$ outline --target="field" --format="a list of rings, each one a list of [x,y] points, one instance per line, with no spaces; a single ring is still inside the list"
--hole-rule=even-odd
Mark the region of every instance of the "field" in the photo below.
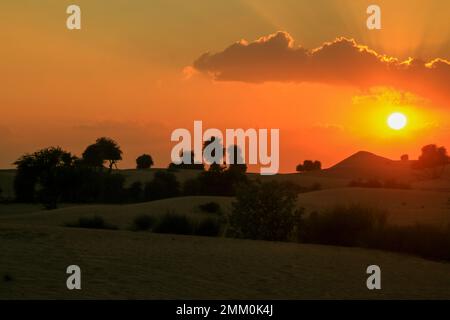
[[[174,235],[131,231],[133,219],[140,214],[159,215],[170,211],[197,217],[205,216],[198,205],[213,201],[219,203],[223,213],[230,214],[233,197],[196,196],[175,198],[135,204],[119,205],[96,204],[92,205],[62,204],[59,209],[47,211],[37,204],[0,204],[0,299],[60,298],[67,299],[85,298],[116,299],[311,299],[391,299],[450,299],[450,264],[427,260],[412,256],[365,249],[233,239]],[[378,188],[347,188],[352,176],[345,173],[345,163],[333,170],[316,174],[288,174],[261,178],[293,181],[306,188],[320,184],[321,190],[299,194],[298,205],[305,208],[306,212],[321,211],[339,204],[360,204],[387,210],[390,224],[409,225],[419,223],[445,225],[450,223],[450,196],[448,192],[448,177],[439,180],[414,182],[412,189],[405,190]],[[101,216],[109,223],[117,226],[120,230],[103,230],[68,228],[65,224],[95,215]],[[65,286],[67,265],[78,264],[82,270],[82,291],[68,291]],[[382,272],[382,291],[369,291],[366,287],[366,267],[372,264],[380,265]],[[0,170],[0,184],[4,196],[12,196],[13,170]],[[121,170],[127,177],[127,183],[150,180],[156,169],[145,171]],[[190,170],[181,170],[175,173],[180,183],[199,174]],[[249,174],[253,179],[260,176]],[[407,176],[402,168],[402,175]]]
[[[144,232],[91,230],[54,227],[9,225],[1,224],[0,229],[0,275],[10,275],[12,280],[0,284],[0,298],[12,299],[45,298],[95,298],[152,299],[188,299],[207,298],[211,299],[246,298],[291,299],[314,298],[328,299],[357,298],[450,298],[450,264],[437,263],[413,257],[368,250],[310,245],[216,238],[152,234]],[[82,270],[82,291],[68,291],[65,287],[65,269],[70,264],[78,264]],[[365,267],[375,263],[382,267],[382,291],[367,291]]]
[[[309,212],[322,210],[328,207],[332,207],[336,205],[361,204],[367,207],[379,208],[387,211],[388,217],[388,221],[393,224],[402,225],[411,225],[419,223],[438,225],[443,225],[450,224],[450,194],[446,192],[418,190],[407,190],[367,188],[338,188],[301,194],[298,201],[300,206],[305,207]]]
[[[212,201],[219,203],[225,212],[229,212],[232,198],[218,197],[198,196],[200,197],[184,197],[168,199],[136,204],[122,205],[92,205],[70,206],[50,211],[42,210],[40,206],[25,206],[21,204],[0,205],[0,210],[9,211],[11,214],[0,214],[0,224],[5,223],[19,223],[25,225],[63,226],[65,223],[75,221],[80,217],[90,217],[96,215],[101,216],[107,221],[117,226],[121,229],[129,229],[135,217],[142,214],[159,215],[171,211],[178,213],[193,215],[204,215],[197,206]],[[26,214],[25,210],[33,210]]]
[[[337,188],[304,193],[300,194],[298,200],[298,205],[306,209],[306,213],[321,211],[336,205],[361,204],[367,207],[379,208],[387,211],[389,223],[400,225],[412,225],[418,223],[441,225],[450,224],[450,196],[447,192],[416,190],[377,189],[367,188]],[[127,229],[131,224],[133,219],[140,214],[160,214],[172,211],[179,213],[197,215],[202,214],[197,206],[201,204],[213,201],[219,203],[224,213],[230,213],[233,198],[222,197],[198,196],[196,197],[181,197],[137,204],[119,205],[66,205],[61,208],[50,211],[43,210],[39,205],[16,204],[0,205],[0,223],[17,222],[24,224],[60,226],[67,222],[74,221],[80,217],[98,215],[102,216],[109,222],[123,229]]]

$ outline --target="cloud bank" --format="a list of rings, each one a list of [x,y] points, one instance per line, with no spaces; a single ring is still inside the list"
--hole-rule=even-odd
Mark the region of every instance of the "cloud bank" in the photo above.
[[[378,86],[391,86],[401,90],[411,91],[426,97],[448,102],[450,98],[448,87],[450,80],[450,62],[440,58],[429,61],[423,61],[412,58],[402,61],[396,58],[380,54],[366,46],[358,44],[352,39],[341,37],[310,50],[294,44],[294,39],[286,32],[280,31],[274,34],[249,42],[242,40],[231,45],[221,52],[204,54],[194,61],[193,66],[197,71],[209,74],[219,81],[236,81],[258,83],[271,81],[284,82],[312,82],[336,85],[348,85],[363,88]]]

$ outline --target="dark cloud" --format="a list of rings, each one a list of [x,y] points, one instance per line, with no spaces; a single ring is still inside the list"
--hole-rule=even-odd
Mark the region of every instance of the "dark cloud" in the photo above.
[[[194,62],[193,67],[201,72],[210,74],[219,81],[265,82],[269,81],[292,82],[316,82],[328,84],[350,85],[365,88],[376,86],[391,86],[402,90],[411,91],[430,98],[436,98],[448,102],[450,95],[447,88],[450,81],[450,62],[440,58],[427,62],[411,58],[404,61],[378,53],[365,46],[357,44],[354,40],[342,37],[324,44],[318,48],[310,50],[294,45],[294,41],[288,33],[280,31],[267,37],[263,37],[253,42],[241,41],[231,45],[223,51],[215,54],[205,53]]]

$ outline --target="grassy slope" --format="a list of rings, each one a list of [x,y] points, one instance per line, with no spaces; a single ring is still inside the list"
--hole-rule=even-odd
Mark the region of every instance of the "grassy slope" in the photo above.
[[[198,214],[198,205],[212,200],[218,202],[228,211],[232,198],[202,197],[185,197],[131,205],[93,205],[71,206],[52,211],[36,211],[40,206],[26,205],[0,205],[0,298],[293,298],[450,298],[450,264],[437,263],[413,257],[368,250],[321,246],[214,238],[165,235],[124,231],[85,230],[60,227],[66,222],[76,220],[79,216],[103,215],[107,221],[127,230],[136,215],[141,213],[158,214],[170,209],[181,213]],[[344,188],[301,194],[298,202],[310,211],[337,203],[362,203],[389,208],[393,223],[408,224],[417,221],[442,224],[450,221],[448,193],[428,191]],[[79,264],[83,271],[83,291],[71,292],[65,289],[65,268],[70,264]],[[380,264],[383,273],[382,292],[370,292],[365,287],[365,267],[370,264]],[[317,178],[294,174],[276,176],[275,179],[293,179],[305,186],[311,185]],[[323,178],[322,187],[345,187],[345,180]],[[130,179],[146,180],[151,172],[145,173],[130,171]],[[0,170],[0,183],[6,175],[11,180],[12,174]],[[6,274],[12,275],[14,281],[4,282],[2,278]],[[185,180],[191,173],[180,172]]]
[[[359,188],[338,188],[340,189],[326,190],[301,194],[299,197],[299,204],[309,210],[320,210],[338,204],[355,204],[360,203],[369,206],[381,208],[387,210],[389,215],[389,221],[394,224],[407,225],[407,224],[424,223],[443,225],[450,223],[450,195],[445,192],[414,190],[381,189]]]
[[[29,225],[63,226],[65,223],[75,221],[80,217],[99,215],[103,217],[106,221],[115,225],[122,229],[128,229],[137,215],[144,214],[158,215],[171,211],[182,214],[198,215],[203,214],[197,206],[212,201],[219,203],[224,212],[229,212],[231,204],[232,198],[221,197],[197,196],[195,197],[181,197],[143,203],[124,205],[91,205],[71,206],[49,211],[45,210],[41,210],[29,213],[14,213],[14,208],[18,206],[18,210],[25,210],[22,204],[0,205],[0,213],[5,208],[6,213],[0,215],[0,223],[17,223]]]
[[[407,225],[418,223],[427,223],[441,225],[450,223],[450,195],[444,192],[417,190],[376,189],[364,188],[336,188],[300,194],[298,203],[309,212],[340,204],[360,203],[369,206],[382,208],[387,210],[389,215],[389,221],[394,224]],[[70,206],[51,211],[40,210],[39,206],[19,204],[0,205],[0,222],[17,221],[27,224],[38,224],[60,226],[67,222],[73,221],[82,216],[101,215],[109,222],[126,229],[136,215],[145,213],[150,214],[158,214],[173,211],[180,213],[195,214],[199,212],[198,206],[203,203],[214,201],[220,203],[224,212],[230,212],[232,198],[220,197],[196,196],[198,197],[184,197],[168,199],[144,203],[125,205],[92,205]]]
[[[444,264],[401,255],[358,249],[230,239],[166,235],[120,231],[87,230],[56,227],[8,225],[2,224],[0,228],[0,275],[8,274],[13,277],[12,282],[0,282],[0,298],[207,298],[272,298],[276,299],[319,298],[450,298],[450,264]],[[82,291],[71,291],[65,289],[65,269],[70,264],[78,264],[82,269]],[[377,292],[367,290],[365,286],[366,277],[365,268],[371,264],[379,264],[382,270],[382,290]]]

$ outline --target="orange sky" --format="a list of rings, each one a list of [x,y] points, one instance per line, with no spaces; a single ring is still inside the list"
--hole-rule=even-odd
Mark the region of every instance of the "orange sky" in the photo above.
[[[204,127],[231,128],[280,128],[280,159],[282,172],[294,171],[296,164],[305,159],[320,159],[327,167],[360,149],[398,159],[404,152],[416,157],[421,146],[428,143],[450,146],[450,116],[448,99],[435,99],[435,95],[427,95],[429,88],[414,92],[420,81],[407,89],[391,87],[391,83],[361,88],[353,83],[337,84],[327,81],[263,81],[256,83],[230,80],[219,81],[191,67],[204,52],[219,53],[237,41],[244,39],[250,42],[281,30],[289,34],[302,48],[313,49],[342,36],[353,39],[359,44],[402,61],[410,57],[428,61],[438,58],[450,60],[450,44],[448,16],[450,1],[376,1],[382,7],[382,31],[368,31],[365,25],[365,9],[372,1],[359,0],[313,1],[276,0],[186,1],[75,1],[82,9],[82,30],[70,31],[65,28],[66,8],[72,1],[19,1],[5,0],[0,5],[0,70],[2,75],[0,90],[0,168],[9,168],[14,160],[23,153],[56,144],[78,155],[99,136],[109,136],[119,142],[124,152],[124,160],[118,167],[133,167],[135,158],[142,153],[150,153],[156,161],[156,166],[166,166],[170,160],[170,133],[178,127],[192,128],[193,120],[203,120]],[[388,129],[385,122],[387,116],[397,110],[408,115],[408,127],[399,133]]]

